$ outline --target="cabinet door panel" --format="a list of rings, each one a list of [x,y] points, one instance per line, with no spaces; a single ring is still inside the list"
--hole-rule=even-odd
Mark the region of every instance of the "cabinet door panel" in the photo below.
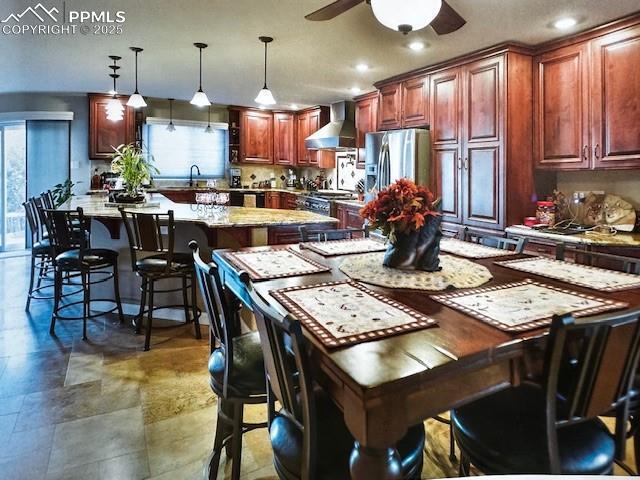
[[[468,149],[463,165],[465,183],[464,187],[465,191],[464,219],[465,223],[485,226],[502,227],[500,219],[501,203],[502,180],[499,147],[473,147]]]
[[[588,81],[588,45],[575,45],[546,54],[538,59],[534,92],[535,112],[534,155],[538,166],[559,169],[580,169],[589,168],[589,113],[588,98],[589,94]]]
[[[437,194],[442,200],[442,209],[444,217],[449,221],[454,221],[458,222],[462,221],[461,200],[462,189],[461,188],[461,165],[460,152],[459,147],[455,146],[450,148],[443,147],[433,150],[433,160],[435,165],[437,182]]]
[[[308,151],[305,145],[305,140],[309,135],[309,115],[305,113],[301,114],[297,118],[297,131],[298,139],[297,146],[298,150],[297,165],[308,165]]]
[[[365,135],[368,133],[377,131],[377,107],[378,101],[377,97],[372,97],[358,101],[356,107],[356,117],[357,141],[356,148],[365,148]]]
[[[135,111],[131,108],[125,106],[124,119],[114,122],[106,118],[106,106],[111,97],[107,95],[89,95],[90,110],[89,133],[89,158],[97,160],[111,160],[115,148],[122,144],[129,144],[135,142]],[[127,102],[127,97],[121,97],[120,100],[123,105]]]
[[[296,150],[295,139],[295,128],[294,115],[290,113],[274,113],[274,163],[281,165],[287,165],[291,166],[295,165]]]
[[[433,145],[442,144],[460,143],[460,102],[459,98],[460,92],[460,69],[456,68],[432,76],[430,89],[431,101],[430,115],[431,123],[432,141]]]
[[[271,113],[249,111],[242,112],[243,118],[242,132],[243,140],[243,149],[242,156],[243,162],[249,163],[272,164],[273,160],[272,149],[273,151],[273,118]]]
[[[320,110],[314,110],[308,113],[308,135],[311,135],[320,129],[321,125]],[[308,161],[309,165],[318,165],[319,161],[319,155],[317,150],[308,150]]]
[[[469,142],[477,142],[498,141],[501,136],[501,128],[502,118],[500,107],[504,91],[503,78],[504,61],[502,57],[480,61],[465,67],[465,91],[464,96],[465,140]]]
[[[421,77],[403,82],[402,87],[402,127],[413,127],[424,126],[428,124],[428,90],[429,88],[428,77]]]
[[[626,31],[606,36],[594,42],[592,50],[593,73],[592,82],[592,144],[595,168],[640,168],[640,81],[639,76],[640,54],[640,26]]]
[[[385,130],[401,128],[401,88],[399,83],[385,86],[380,89],[378,110],[379,118],[378,124],[380,129]]]

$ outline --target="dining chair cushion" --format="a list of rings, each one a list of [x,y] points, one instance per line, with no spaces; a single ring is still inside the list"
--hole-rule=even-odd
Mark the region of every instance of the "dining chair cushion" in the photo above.
[[[237,336],[233,340],[233,363],[232,374],[228,384],[229,391],[235,396],[247,397],[253,395],[266,394],[266,381],[263,355],[258,331]],[[222,392],[224,382],[225,356],[222,348],[216,348],[209,358],[208,367],[211,378],[211,385],[215,392]]]
[[[354,439],[344,422],[342,413],[322,389],[316,389],[315,394],[317,421],[316,425],[317,435],[316,466],[318,480],[328,480],[350,478],[349,467],[349,460],[354,444]],[[301,478],[303,440],[301,431],[288,417],[277,414],[270,426],[270,436],[276,469],[284,472],[288,478]],[[423,460],[423,451],[425,443],[425,427],[421,424],[411,428],[397,446],[402,463],[403,478],[414,478],[406,476],[415,472],[420,472]]]
[[[95,268],[116,265],[119,253],[113,250],[96,248],[94,249],[85,249],[81,266],[80,257],[80,250],[76,249],[63,252],[56,256],[55,261],[57,266],[64,269],[78,269],[82,267],[87,268],[85,267]]]
[[[462,450],[468,454],[471,463],[487,474],[538,474],[549,473],[549,462],[545,424],[545,398],[543,390],[536,386],[527,384],[491,395],[454,410],[451,417],[455,437]],[[605,425],[598,418],[558,429],[558,438],[562,474],[600,475],[609,473],[613,464],[615,449],[614,442]],[[560,413],[565,406],[560,399],[557,406]]]
[[[42,240],[33,244],[31,248],[32,249],[32,253],[37,254],[45,254],[49,253],[51,246],[49,241],[48,238],[43,238]]]
[[[163,253],[150,256],[136,261],[136,270],[142,273],[153,274],[159,274],[165,272],[167,265],[167,255]],[[181,273],[193,270],[194,266],[192,255],[188,253],[180,253],[176,252],[173,254],[171,272],[174,273]]]

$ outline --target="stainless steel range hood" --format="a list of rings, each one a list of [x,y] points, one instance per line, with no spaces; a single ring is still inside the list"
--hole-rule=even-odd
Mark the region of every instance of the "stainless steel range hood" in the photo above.
[[[354,102],[343,101],[332,104],[330,108],[330,122],[315,133],[305,139],[305,144],[308,149],[315,149],[339,151],[342,150],[350,150],[356,148],[355,106]]]

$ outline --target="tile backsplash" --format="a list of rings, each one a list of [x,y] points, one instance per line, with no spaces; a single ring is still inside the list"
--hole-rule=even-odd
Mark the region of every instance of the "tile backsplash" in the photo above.
[[[607,193],[616,194],[631,203],[636,209],[640,209],[640,170],[635,169],[633,170],[609,171],[595,171],[559,172],[557,178],[557,188],[566,195],[570,195],[574,192],[579,191],[604,191]]]

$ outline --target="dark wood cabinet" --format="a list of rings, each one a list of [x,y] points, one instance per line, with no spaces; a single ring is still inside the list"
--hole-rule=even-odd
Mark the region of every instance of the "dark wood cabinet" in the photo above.
[[[363,205],[351,204],[336,204],[335,216],[339,221],[339,228],[347,228],[362,229],[365,220],[360,216],[360,211],[363,207]]]
[[[640,26],[636,25],[627,28],[545,52],[536,58],[535,109],[535,142],[534,147],[536,166],[541,169],[562,170],[610,169],[640,168],[640,138],[638,126],[640,122],[640,83],[637,79],[638,63],[640,59]]]
[[[265,192],[265,208],[278,209],[282,208],[281,203],[281,192]]]
[[[536,60],[537,71],[534,86],[535,115],[534,120],[534,154],[538,168],[567,169],[580,169],[589,168],[591,155],[589,133],[589,81],[588,77],[589,67],[589,50],[587,44],[579,44],[562,48],[539,56]]]
[[[305,140],[309,135],[309,116],[303,113],[297,115],[296,121],[297,125],[297,165],[302,166],[307,166],[309,163],[309,149],[308,151],[305,144]]]
[[[443,145],[441,146],[434,146],[432,152],[432,161],[434,164],[434,169],[437,173],[437,181],[438,185],[435,189],[438,195],[442,200],[442,212],[446,220],[458,223],[462,223],[462,189],[461,148],[457,145]]]
[[[460,95],[462,91],[460,86],[461,78],[461,68],[452,68],[431,76],[430,82],[431,86],[430,116],[431,118],[431,137],[432,145],[461,145],[461,139],[460,131],[462,124],[460,120],[460,110],[461,106]]]
[[[299,112],[296,116],[297,134],[297,165],[302,166],[318,166],[320,161],[320,156],[317,150],[310,150],[306,148],[305,141],[306,138],[317,131],[329,122],[329,109],[326,107],[316,107]]]
[[[247,110],[241,110],[240,121],[241,119],[241,162],[249,164],[273,164],[273,114],[269,111]]]
[[[593,168],[640,168],[640,25],[601,38],[593,41],[591,47],[591,63],[592,67],[591,84],[591,133]]]
[[[401,129],[401,115],[402,109],[401,100],[402,90],[400,82],[381,87],[379,93],[378,116],[378,128],[381,130]]]
[[[427,76],[423,76],[407,80],[402,83],[402,128],[419,127],[423,127],[429,124],[428,116],[429,114],[429,80]]]
[[[356,115],[355,120],[357,133],[356,146],[357,150],[356,157],[356,168],[365,169],[365,137],[367,133],[373,132],[377,131],[378,113],[378,93],[374,92],[356,99]]]
[[[308,136],[316,132],[320,129],[322,124],[321,119],[321,113],[320,109],[315,109],[305,113],[308,117]],[[319,152],[316,150],[308,150],[308,164],[311,166],[318,166],[319,162]]]
[[[273,114],[274,130],[274,163],[278,165],[295,166],[297,154],[295,131],[296,124],[295,119],[295,114],[288,112],[276,112]]]
[[[125,105],[129,97],[122,96],[118,97],[125,107],[124,116],[123,120],[117,121],[111,121],[106,118],[106,106],[108,101],[112,98],[110,95],[96,94],[89,94],[88,98],[89,102],[89,158],[93,160],[111,160],[115,148],[122,144],[132,144],[136,139],[135,110]]]

